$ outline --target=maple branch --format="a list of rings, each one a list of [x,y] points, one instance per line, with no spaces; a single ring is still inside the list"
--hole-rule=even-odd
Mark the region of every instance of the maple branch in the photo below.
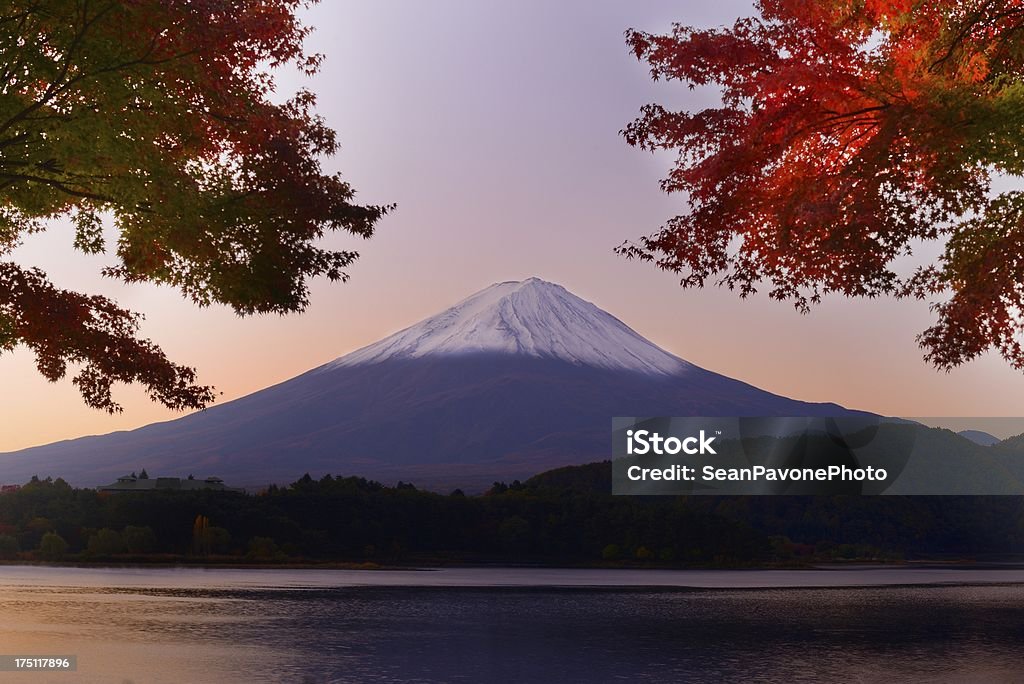
[[[994,23],[1012,16],[1024,13],[1024,8],[1017,8],[998,13],[990,17],[985,17],[986,12],[997,0],[988,0],[974,14],[972,18],[966,21],[959,32],[954,37],[943,56],[932,63],[929,68],[932,73],[937,72],[940,66],[952,58],[956,50],[966,39],[969,34],[980,24],[984,21],[988,23]]]
[[[17,174],[8,172],[0,171],[0,178],[8,179],[0,185],[0,189],[6,188],[18,182],[31,182],[40,183],[54,188],[74,197],[85,199],[89,199],[106,203],[111,203],[115,202],[114,198],[85,190],[77,190],[58,180],[29,174]]]
[[[86,9],[83,9],[83,25],[76,35],[64,56],[64,63],[60,73],[47,87],[41,97],[0,125],[0,133],[4,133],[14,125],[26,119],[32,114],[50,103],[56,97],[82,81],[137,66],[157,66],[181,59],[197,53],[195,49],[183,51],[161,59],[150,59],[158,44],[158,36],[152,39],[143,54],[139,57],[88,72],[82,72],[63,83],[70,71],[71,57],[91,27],[107,13],[116,7],[116,3],[110,3],[90,19],[85,16]],[[89,1],[85,0],[83,8],[87,7]]]

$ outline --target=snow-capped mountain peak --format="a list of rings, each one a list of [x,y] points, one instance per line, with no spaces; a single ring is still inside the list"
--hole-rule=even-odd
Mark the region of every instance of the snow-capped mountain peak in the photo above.
[[[479,353],[499,353],[558,359],[581,365],[663,374],[676,374],[689,367],[688,363],[654,345],[613,316],[556,284],[533,277],[526,280],[497,283],[463,300],[445,311],[375,343],[333,361],[326,367],[333,368],[436,355],[452,356]]]

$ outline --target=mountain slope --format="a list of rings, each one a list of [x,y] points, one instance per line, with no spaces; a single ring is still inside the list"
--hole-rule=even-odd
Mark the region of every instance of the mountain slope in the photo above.
[[[131,431],[78,439],[0,455],[0,481],[18,482],[34,474],[61,476],[76,484],[95,485],[144,466],[153,475],[219,475],[234,486],[293,481],[304,472],[364,475],[390,482],[400,479],[438,488],[482,486],[496,479],[524,478],[551,467],[608,458],[612,416],[673,415],[839,415],[847,412],[834,404],[809,404],[781,397],[687,363],[650,343],[619,320],[553,283],[533,279],[493,285],[438,315],[281,384],[183,418]]]

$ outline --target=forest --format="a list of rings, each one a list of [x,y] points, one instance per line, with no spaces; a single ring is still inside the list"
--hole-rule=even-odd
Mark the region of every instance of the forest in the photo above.
[[[774,496],[759,497],[611,496],[611,464],[605,462],[548,471],[523,482],[497,483],[482,495],[438,494],[401,482],[392,487],[357,477],[302,478],[288,486],[271,486],[254,494],[216,491],[159,491],[115,494],[73,487],[60,478],[35,478],[18,490],[0,495],[0,560],[20,562],[312,564],[338,563],[382,566],[468,564],[605,565],[672,567],[740,567],[789,566],[830,561],[979,560],[1009,557],[1024,550],[1024,505],[1018,497]]]

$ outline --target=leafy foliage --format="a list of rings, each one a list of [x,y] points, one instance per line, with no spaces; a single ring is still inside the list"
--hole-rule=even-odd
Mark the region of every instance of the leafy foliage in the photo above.
[[[677,163],[662,184],[664,191],[685,193],[690,211],[669,221],[659,233],[621,246],[618,251],[680,275],[684,288],[716,282],[747,296],[767,282],[772,298],[791,301],[803,312],[827,294],[931,298],[939,320],[917,338],[930,362],[947,371],[994,347],[1017,369],[1024,369],[1024,351],[1020,343],[1024,297],[1024,192],[1014,191],[990,197],[993,174],[1021,175],[1024,170],[1024,7],[1014,0],[985,0],[914,2],[907,0],[760,0],[758,17],[738,20],[731,28],[703,30],[677,25],[667,36],[628,31],[627,42],[636,56],[650,65],[653,77],[720,88],[721,106],[697,112],[672,111],[653,103],[623,132],[628,143],[645,149],[678,151]],[[906,277],[893,264],[925,241],[945,241],[943,256]]]
[[[104,253],[103,226],[109,222],[118,229],[117,262],[103,273],[130,282],[146,281],[174,286],[199,305],[228,304],[239,314],[300,312],[308,304],[308,277],[343,280],[357,252],[324,250],[315,243],[332,230],[368,238],[387,207],[355,205],[353,188],[338,175],[323,173],[320,160],[339,149],[335,134],[314,111],[315,95],[304,90],[282,104],[272,102],[272,69],[289,63],[314,74],[322,58],[302,51],[309,29],[298,22],[296,10],[317,0],[13,0],[0,9],[0,258],[9,253],[25,234],[44,229],[50,219],[68,216],[75,230],[74,247],[85,253]],[[194,370],[171,363],[156,344],[137,338],[139,317],[103,297],[87,296],[55,287],[42,272],[0,260],[0,352],[22,344],[34,350],[40,372],[51,381],[65,376],[69,362],[83,366],[75,381],[88,405],[112,411],[119,410],[110,393],[113,382],[142,382],[154,399],[176,409],[203,407],[214,398],[210,388],[197,385]]]
[[[53,559],[71,556],[85,560],[127,553],[135,560],[278,561],[288,559],[361,562],[510,562],[577,563],[632,562],[690,565],[744,565],[769,562],[804,562],[843,558],[869,559],[1020,552],[1024,547],[1024,504],[1016,497],[767,496],[763,497],[632,497],[611,495],[611,462],[552,470],[517,484],[496,486],[483,496],[441,495],[409,486],[389,487],[357,477],[305,477],[287,487],[274,486],[257,495],[205,490],[111,494],[69,487],[65,481],[35,478],[20,490],[0,496],[0,556]]]

